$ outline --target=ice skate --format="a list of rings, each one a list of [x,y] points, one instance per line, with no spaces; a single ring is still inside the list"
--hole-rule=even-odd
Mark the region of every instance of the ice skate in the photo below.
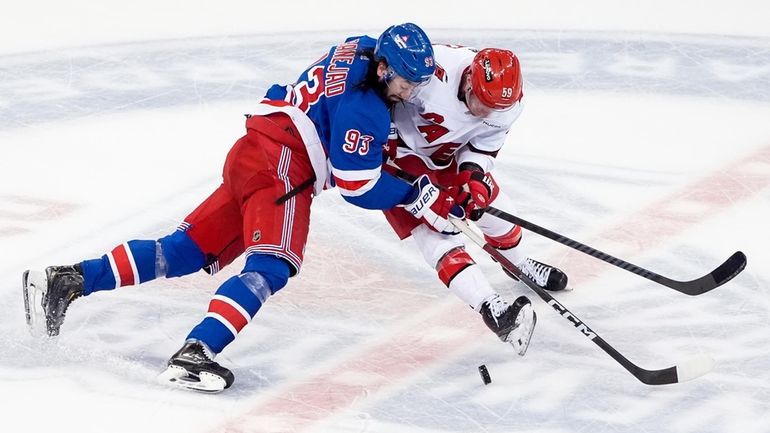
[[[213,354],[201,341],[190,340],[168,360],[168,368],[157,377],[160,384],[176,386],[181,388],[210,393],[216,393],[230,387],[234,381],[233,372],[213,361]]]
[[[57,336],[63,323],[67,309],[72,302],[83,294],[83,275],[79,265],[72,266],[51,266],[46,268],[44,272],[26,270],[23,275],[23,290],[26,321],[33,331],[44,332],[49,336]]]
[[[496,295],[482,304],[481,313],[485,324],[503,341],[511,344],[520,356],[525,356],[536,322],[536,315],[528,298],[524,296],[517,298],[513,304],[509,304]]]
[[[561,270],[530,258],[526,258],[515,264],[525,275],[531,279],[540,287],[549,291],[568,291],[572,289],[567,286],[568,279],[567,275]],[[519,279],[505,268],[503,268],[506,274],[512,278],[518,281]]]

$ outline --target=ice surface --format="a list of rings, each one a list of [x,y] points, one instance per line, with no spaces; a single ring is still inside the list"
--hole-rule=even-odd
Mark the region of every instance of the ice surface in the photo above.
[[[4,431],[125,432],[382,432],[415,433],[480,432],[770,432],[770,282],[767,221],[770,209],[770,12],[764,2],[647,2],[620,8],[615,2],[526,2],[508,18],[509,2],[500,2],[487,31],[483,14],[457,2],[448,16],[403,8],[399,12],[338,3],[371,19],[349,24],[338,11],[312,11],[308,1],[295,21],[282,25],[288,14],[232,12],[250,6],[216,7],[193,1],[183,10],[137,2],[132,16],[122,3],[114,8],[77,1],[65,12],[61,3],[33,2],[3,17],[0,72],[0,384]],[[216,185],[227,149],[243,132],[243,118],[270,83],[290,81],[329,44],[366,27],[371,34],[389,21],[428,22],[433,41],[513,48],[522,56],[527,106],[499,160],[495,178],[518,200],[520,216],[676,280],[704,275],[739,248],[749,256],[747,270],[722,288],[698,297],[685,296],[529,233],[524,240],[535,256],[566,269],[576,290],[555,296],[618,350],[643,368],[659,369],[710,356],[717,362],[713,371],[690,382],[658,388],[642,385],[533,295],[539,321],[528,354],[521,359],[486,329],[478,315],[448,293],[409,242],[396,241],[380,214],[347,206],[334,190],[317,197],[303,272],[273,298],[219,359],[237,375],[234,387],[214,397],[159,387],[154,379],[190,329],[202,317],[211,294],[242,262],[212,277],[203,274],[100,293],[74,302],[58,340],[33,339],[24,325],[20,284],[22,270],[91,258],[130,238],[155,238],[169,231]],[[495,287],[511,299],[527,291],[511,281],[477,247],[468,247]],[[42,13],[36,22],[31,8],[44,4],[63,15],[63,24]],[[485,387],[476,367],[486,364],[493,382]],[[312,22],[313,32],[293,32]]]

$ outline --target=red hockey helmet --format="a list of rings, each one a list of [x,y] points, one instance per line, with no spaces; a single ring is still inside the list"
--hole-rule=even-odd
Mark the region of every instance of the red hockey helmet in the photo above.
[[[478,52],[471,63],[471,82],[473,94],[485,105],[496,110],[503,110],[509,108],[522,97],[522,81],[519,61],[515,54],[508,50],[492,48],[487,48]]]

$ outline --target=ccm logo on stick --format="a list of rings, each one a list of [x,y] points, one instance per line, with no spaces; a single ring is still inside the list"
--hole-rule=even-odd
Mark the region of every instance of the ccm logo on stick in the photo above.
[[[574,316],[564,307],[555,300],[551,299],[548,304],[561,315],[571,322],[580,332],[590,339],[597,337],[595,333],[578,319]]]

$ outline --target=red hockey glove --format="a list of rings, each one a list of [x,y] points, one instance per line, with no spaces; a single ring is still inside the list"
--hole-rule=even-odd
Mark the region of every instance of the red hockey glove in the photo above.
[[[456,204],[452,196],[441,190],[438,186],[434,185],[426,175],[421,175],[413,184],[414,188],[412,193],[408,199],[408,203],[403,204],[404,208],[417,218],[421,219],[430,228],[444,234],[456,234],[460,232],[448,219],[453,217],[461,219],[466,216],[462,208]]]
[[[464,209],[467,215],[474,221],[479,219],[495,194],[496,185],[490,175],[486,174],[479,170],[471,168],[460,171],[453,184],[457,189],[453,196]],[[467,193],[463,197],[462,193]]]

